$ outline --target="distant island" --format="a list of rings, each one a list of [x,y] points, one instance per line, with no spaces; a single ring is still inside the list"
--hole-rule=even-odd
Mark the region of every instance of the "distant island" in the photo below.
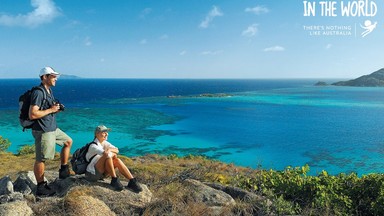
[[[326,82],[322,81],[318,81],[315,85],[316,86],[327,86],[328,84]]]
[[[61,74],[60,77],[60,79],[80,79],[81,77],[73,75]]]
[[[335,82],[336,83],[329,84],[323,81],[319,81],[313,85],[316,86],[326,86],[330,85],[339,86],[346,86],[365,87],[384,87],[384,68],[381,69],[372,73],[368,75],[364,75],[352,80]]]
[[[340,81],[332,84],[332,85],[339,86],[350,86],[369,87],[384,87],[384,68],[381,69],[368,75],[366,75],[359,77],[358,78],[346,81]]]

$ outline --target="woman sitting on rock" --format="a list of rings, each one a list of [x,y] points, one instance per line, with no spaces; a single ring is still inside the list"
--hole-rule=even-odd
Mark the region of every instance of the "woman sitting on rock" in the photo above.
[[[101,125],[95,128],[95,137],[93,142],[90,146],[88,151],[86,155],[86,159],[90,162],[87,167],[85,175],[86,179],[90,181],[97,181],[111,175],[112,179],[110,184],[115,190],[120,191],[124,188],[116,174],[115,168],[117,168],[122,175],[129,180],[129,184],[125,187],[137,193],[142,191],[142,189],[127,167],[117,156],[119,149],[107,141],[108,133],[111,129],[103,125]]]

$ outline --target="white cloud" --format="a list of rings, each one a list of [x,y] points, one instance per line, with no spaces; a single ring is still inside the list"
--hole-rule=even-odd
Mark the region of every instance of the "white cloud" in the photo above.
[[[248,28],[242,32],[242,34],[243,36],[252,37],[256,35],[258,31],[258,24],[253,24],[249,26],[248,27]]]
[[[179,55],[182,56],[186,55],[188,53],[186,52],[188,51],[184,50],[180,52]]]
[[[165,40],[169,38],[170,37],[166,34],[164,34],[161,36],[160,37],[161,40]]]
[[[220,8],[219,8],[215,6],[213,6],[212,10],[208,13],[204,20],[200,23],[199,27],[202,28],[208,28],[211,22],[212,22],[215,17],[221,16],[225,15],[221,12]]]
[[[247,8],[246,7],[245,12],[249,12],[253,13],[257,15],[264,14],[269,12],[269,9],[267,7],[261,6],[257,6],[252,8]]]
[[[86,37],[84,42],[85,46],[91,46],[92,45],[92,41],[91,41],[90,37]]]
[[[147,44],[147,40],[146,39],[142,39],[140,42],[140,44],[144,45]]]
[[[152,11],[152,9],[150,8],[146,8],[141,12],[139,17],[142,19],[145,19],[147,15],[151,13]]]
[[[277,45],[278,46],[269,47],[264,49],[265,52],[274,52],[285,51],[285,48]]]
[[[201,55],[218,55],[224,52],[221,50],[217,50],[215,51],[205,51],[201,52]]]
[[[327,44],[325,48],[326,49],[328,50],[332,48],[332,44]]]
[[[33,28],[43,24],[51,22],[57,17],[61,15],[60,9],[56,7],[54,2],[51,0],[31,0],[31,5],[35,8],[33,11],[26,14],[20,14],[15,16],[9,15],[0,15],[0,25],[9,26],[20,26]]]

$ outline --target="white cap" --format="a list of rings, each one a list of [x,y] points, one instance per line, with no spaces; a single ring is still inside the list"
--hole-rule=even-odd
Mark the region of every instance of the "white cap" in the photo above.
[[[57,72],[51,67],[45,67],[41,69],[40,72],[39,77],[41,77],[41,76],[49,74],[50,75],[54,75],[58,76],[61,74]]]

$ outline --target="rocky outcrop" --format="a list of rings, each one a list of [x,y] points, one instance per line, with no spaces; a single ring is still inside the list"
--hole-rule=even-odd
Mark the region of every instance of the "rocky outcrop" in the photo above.
[[[14,201],[16,202],[12,202],[0,205],[0,215],[4,215],[21,216],[28,216],[33,215],[33,211],[32,210],[28,205],[26,201]]]
[[[14,192],[13,187],[13,185],[9,176],[5,176],[4,178],[0,179],[0,195],[5,195],[12,194]]]
[[[230,205],[235,203],[234,199],[228,194],[222,191],[214,189],[199,181],[191,179],[186,179],[183,183],[189,185],[191,189],[190,191],[196,202],[200,203],[204,203],[208,206],[213,207]]]
[[[138,194],[126,189],[120,192],[112,189],[109,185],[109,180],[100,181],[93,183],[89,182],[81,175],[72,176],[63,180],[57,178],[59,172],[45,171],[45,179],[49,182],[49,186],[56,190],[56,195],[52,197],[35,197],[36,183],[33,171],[19,173],[17,179],[13,183],[8,175],[0,179],[0,215],[18,215],[13,212],[21,212],[20,215],[32,215],[34,209],[45,209],[44,212],[53,213],[57,210],[58,203],[63,203],[69,208],[65,208],[65,212],[60,213],[67,215],[108,215],[123,214],[119,210],[120,205],[129,206],[132,212],[140,212],[152,199],[152,194],[146,185],[142,185],[143,191]],[[121,182],[125,185],[128,183],[123,181]]]
[[[89,182],[81,175],[72,176],[63,180],[57,178],[59,172],[45,171],[45,177],[51,187],[57,191],[56,196],[43,198],[35,197],[36,185],[35,178],[32,171],[19,173],[16,180],[13,183],[8,175],[0,179],[0,215],[107,215],[141,215],[151,203],[157,200],[145,184],[141,184],[143,191],[138,194],[126,189],[122,191],[114,191],[109,185],[109,179],[96,182]],[[254,194],[237,188],[210,183],[203,183],[197,180],[186,178],[179,181],[189,190],[188,198],[189,196],[194,203],[200,203],[205,206],[209,210],[211,215],[220,215],[224,212],[226,207],[236,205],[236,200],[247,201],[265,201],[265,199]],[[122,181],[124,186],[127,182]]]
[[[230,195],[232,198],[244,201],[260,201],[258,202],[264,201],[267,199],[254,193],[249,192],[236,187],[226,186],[220,185],[222,184],[212,183],[205,183],[206,185],[218,190],[222,191]]]
[[[104,202],[98,199],[91,196],[79,196],[73,199],[66,199],[65,201],[66,209],[68,209],[67,214],[75,216],[80,215],[99,215],[112,216],[116,215]]]

